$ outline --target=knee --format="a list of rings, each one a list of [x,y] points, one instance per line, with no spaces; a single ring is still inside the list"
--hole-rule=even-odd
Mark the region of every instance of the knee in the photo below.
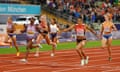
[[[81,45],[84,46],[85,44],[85,42],[81,42]]]
[[[27,44],[26,49],[28,49],[32,46],[28,45]]]
[[[29,51],[30,49],[29,45],[28,47],[27,45],[26,50]]]
[[[78,47],[76,47],[76,50],[79,51],[81,49]]]
[[[111,46],[111,43],[108,43],[108,46]]]

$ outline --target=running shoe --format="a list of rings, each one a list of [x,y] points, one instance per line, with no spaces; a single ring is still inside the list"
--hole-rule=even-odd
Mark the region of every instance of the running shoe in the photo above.
[[[85,64],[88,64],[89,60],[89,56],[87,56],[85,60]]]
[[[26,64],[27,60],[25,59],[20,59],[20,62],[25,62]]]
[[[84,66],[85,64],[85,60],[83,58],[81,61],[81,66]]]
[[[19,56],[20,54],[20,52],[16,52],[18,53],[15,55]]]
[[[12,46],[9,47],[12,48]]]
[[[39,48],[43,48],[41,44],[38,44]]]
[[[39,53],[37,53],[33,55],[36,57],[39,57]]]
[[[53,57],[54,55],[54,53],[51,53],[50,56]]]
[[[54,44],[54,48],[57,48],[57,44],[55,42]]]
[[[111,61],[112,61],[112,57],[109,57],[108,60]]]

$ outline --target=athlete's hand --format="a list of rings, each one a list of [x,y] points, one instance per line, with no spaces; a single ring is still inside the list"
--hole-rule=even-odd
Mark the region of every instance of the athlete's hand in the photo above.
[[[21,34],[21,31],[19,30],[14,31],[15,34]]]
[[[63,32],[59,31],[57,32],[58,34],[59,35]]]
[[[99,35],[99,38],[102,39],[102,35]]]

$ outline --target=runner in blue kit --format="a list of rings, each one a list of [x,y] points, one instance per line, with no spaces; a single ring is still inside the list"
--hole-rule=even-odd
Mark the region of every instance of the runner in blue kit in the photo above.
[[[111,48],[112,38],[112,31],[117,31],[117,30],[111,19],[112,18],[108,15],[110,14],[107,14],[104,16],[105,20],[102,24],[101,29],[101,34],[100,35],[102,39],[102,47],[104,50],[104,47],[107,47],[109,56],[108,58],[110,62],[112,59],[111,50],[110,46]]]

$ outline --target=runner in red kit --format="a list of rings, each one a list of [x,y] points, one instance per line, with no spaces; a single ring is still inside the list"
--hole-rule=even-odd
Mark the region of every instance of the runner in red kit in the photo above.
[[[77,43],[76,50],[79,55],[81,59],[81,66],[85,66],[83,65],[88,64],[88,61],[89,57],[85,55],[84,50],[83,52],[83,47],[84,47],[86,43],[86,39],[85,34],[86,30],[88,30],[92,32],[93,34],[97,35],[95,31],[94,31],[85,24],[83,23],[81,19],[78,19],[77,22],[77,24],[73,25],[68,28],[63,30],[64,31],[68,31],[72,29],[75,29],[76,33],[76,41]]]

